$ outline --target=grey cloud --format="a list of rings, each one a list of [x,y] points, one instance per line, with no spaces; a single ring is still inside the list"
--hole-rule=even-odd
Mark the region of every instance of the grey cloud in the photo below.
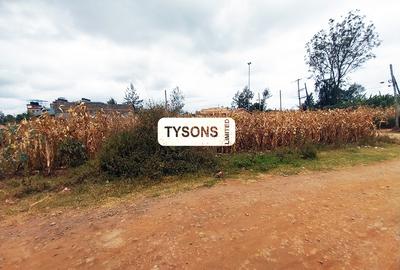
[[[252,61],[252,89],[259,90],[269,86],[272,91],[285,90],[285,107],[295,106],[296,85],[291,82],[300,76],[305,78],[307,71],[303,58],[305,42],[317,31],[326,25],[329,17],[337,17],[357,7],[366,13],[368,18],[375,22],[384,42],[377,54],[378,58],[351,77],[361,83],[378,80],[386,75],[389,61],[400,64],[396,51],[400,41],[392,32],[400,27],[397,17],[385,15],[396,10],[395,1],[383,0],[378,4],[359,0],[349,1],[341,0],[337,1],[313,0],[306,1],[288,0],[273,1],[257,0],[252,1],[230,0],[210,1],[206,0],[196,1],[174,0],[170,1],[152,0],[142,1],[70,0],[0,1],[0,49],[2,56],[0,63],[0,105],[3,110],[14,111],[14,107],[23,112],[25,98],[38,98],[50,100],[59,96],[75,99],[84,96],[97,100],[104,100],[111,96],[122,102],[125,87],[131,82],[135,84],[143,98],[163,99],[163,90],[179,86],[187,98],[185,109],[197,109],[201,107],[221,105],[229,107],[233,94],[247,84],[247,61]],[[271,100],[270,106],[277,107],[276,94]]]
[[[73,37],[73,32],[69,25],[65,12],[61,9],[56,9],[44,2],[40,1],[0,1],[0,39],[15,39],[19,38],[30,39],[38,39],[42,40],[47,39],[69,39]]]
[[[2,89],[6,89],[7,87],[17,83],[18,82],[15,78],[11,77],[1,77],[1,73],[0,76],[0,90]],[[5,92],[5,90],[2,90],[1,93],[4,94]]]
[[[203,51],[222,51],[240,47],[250,47],[263,42],[267,39],[273,39],[272,31],[280,31],[289,27],[295,28],[299,25],[299,21],[311,20],[313,16],[300,11],[320,8],[328,4],[324,1],[314,0],[305,2],[293,1],[253,1],[247,5],[243,2],[237,1],[183,1],[179,0],[169,1],[159,1],[155,0],[139,1],[122,0],[118,1],[92,0],[84,1],[72,0],[74,1],[49,1],[54,8],[63,10],[69,15],[74,27],[91,35],[98,35],[115,41],[146,46],[155,43],[171,35],[184,35],[193,41],[193,49]],[[231,9],[232,4],[238,9]],[[241,5],[248,7],[240,9]]]
[[[205,26],[207,21],[212,14],[213,10],[212,5],[207,5],[191,3],[186,1],[156,1],[152,0],[144,1],[102,1],[93,0],[89,1],[65,1],[51,2],[52,4],[68,11],[76,28],[91,34],[101,35],[114,40],[129,42],[147,42],[157,40],[161,36],[176,33],[187,34],[192,33]]]

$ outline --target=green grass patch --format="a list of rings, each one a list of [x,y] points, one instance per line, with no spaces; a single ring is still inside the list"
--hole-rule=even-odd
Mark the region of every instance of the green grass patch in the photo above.
[[[400,146],[392,144],[380,144],[380,146],[344,146],[339,148],[323,147],[318,150],[318,156],[313,159],[308,159],[301,156],[301,153],[294,151],[282,151],[262,153],[241,153],[230,156],[224,156],[220,158],[223,160],[224,167],[229,173],[232,176],[241,172],[248,172],[261,173],[265,172],[283,174],[295,174],[305,170],[317,171],[324,170],[330,170],[335,168],[365,164],[369,164],[375,162],[387,160],[400,157]]]

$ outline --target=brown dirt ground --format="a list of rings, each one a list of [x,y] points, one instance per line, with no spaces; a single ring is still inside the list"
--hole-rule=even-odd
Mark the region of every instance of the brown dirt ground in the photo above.
[[[327,172],[309,173],[289,177],[264,175],[258,177],[256,181],[228,180],[211,188],[201,188],[164,198],[149,198],[138,201],[130,201],[109,207],[32,215],[8,218],[0,224],[0,269],[226,269],[400,269],[400,160],[356,167]]]

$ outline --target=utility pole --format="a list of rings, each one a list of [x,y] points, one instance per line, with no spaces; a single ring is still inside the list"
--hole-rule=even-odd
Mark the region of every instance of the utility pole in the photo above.
[[[248,87],[250,91],[250,65],[253,63],[249,62],[248,63]]]
[[[280,111],[282,111],[282,99],[281,90],[279,90],[280,106]]]
[[[308,103],[309,99],[308,91],[307,89],[307,85],[305,81],[304,86],[304,88],[306,93],[305,100],[306,101],[305,106],[306,104],[305,109],[309,110],[307,109],[310,109],[307,107],[311,104]]]
[[[302,79],[297,79],[296,82],[297,80],[298,92],[299,107],[300,110],[301,108],[301,94],[300,90],[301,92],[300,85],[300,80]]]
[[[391,63],[390,66],[391,79],[394,92],[395,108],[395,128],[398,129],[400,128],[399,117],[400,119],[400,108],[399,99],[400,91],[398,87],[397,82],[394,75],[393,71],[393,67]]]
[[[306,83],[304,83],[304,88],[300,88],[300,80],[303,80],[300,78],[298,79],[297,79],[293,82],[297,82],[298,94],[299,108],[301,111],[302,107],[302,103],[301,105],[302,99],[307,99],[308,97],[308,92]],[[307,96],[301,96],[301,91],[304,91],[305,89],[306,95]]]
[[[305,81],[304,86],[304,88],[306,93],[306,97],[307,99],[309,95],[308,94],[307,85]]]
[[[165,97],[165,110],[168,110],[168,105],[167,94],[167,90],[164,91]]]

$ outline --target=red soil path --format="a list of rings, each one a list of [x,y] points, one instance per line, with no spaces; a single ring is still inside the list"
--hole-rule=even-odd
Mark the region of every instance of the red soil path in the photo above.
[[[329,172],[307,173],[301,175],[285,177],[266,175],[255,181],[228,180],[211,188],[202,188],[182,193],[166,198],[147,199],[94,209],[74,210],[59,214],[9,218],[0,224],[0,269],[320,269],[400,269],[400,160],[365,166],[360,166]]]

